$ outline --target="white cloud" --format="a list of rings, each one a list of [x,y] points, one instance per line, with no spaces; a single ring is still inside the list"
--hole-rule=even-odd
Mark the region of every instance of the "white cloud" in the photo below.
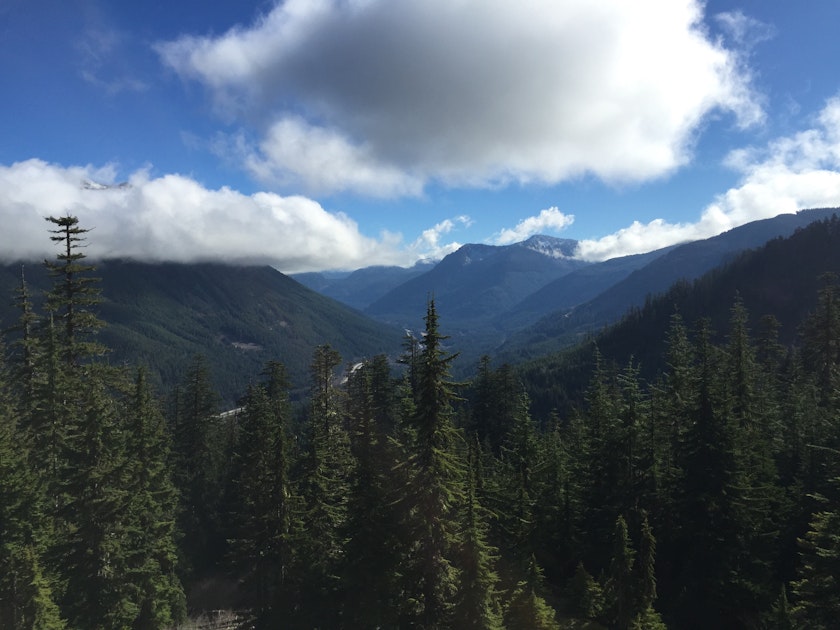
[[[556,207],[541,210],[539,215],[529,217],[521,221],[513,228],[502,229],[492,240],[496,245],[505,245],[520,242],[536,234],[560,231],[571,225],[574,221],[574,216],[564,214]]]
[[[361,235],[355,222],[344,214],[328,212],[316,202],[300,196],[283,197],[266,191],[248,196],[227,188],[211,191],[190,178],[175,174],[152,178],[145,170],[132,174],[125,186],[113,186],[116,174],[113,167],[72,166],[64,167],[34,159],[0,167],[0,221],[4,227],[0,236],[0,257],[6,261],[51,258],[56,254],[44,216],[77,215],[83,228],[92,228],[85,253],[92,258],[120,257],[144,260],[189,262],[210,260],[271,264],[286,272],[338,268],[353,268],[373,264],[411,264],[419,253],[401,247],[399,235],[383,234],[378,240]],[[84,182],[96,182],[110,186],[86,186]]]
[[[325,192],[346,190],[377,195],[412,195],[430,181],[456,186],[490,186],[516,182],[555,183],[587,172],[612,182],[647,180],[670,172],[689,161],[692,139],[705,116],[715,109],[734,112],[740,124],[754,123],[762,118],[741,57],[710,37],[703,26],[700,0],[603,0],[525,0],[515,3],[504,0],[285,0],[248,27],[237,27],[218,37],[189,36],[155,45],[162,61],[183,77],[204,83],[222,116],[252,128],[262,139],[249,153],[246,165],[260,179]]]
[[[245,166],[259,181],[271,185],[291,185],[300,184],[309,191],[328,191],[343,189],[374,196],[387,196],[420,195],[423,183],[394,167],[379,163],[368,148],[353,145],[337,132],[319,127],[313,127],[300,118],[283,118],[271,126],[257,151],[248,151],[244,159]]]
[[[635,222],[628,227],[600,239],[581,241],[578,251],[580,257],[590,260],[604,260],[613,257],[645,252],[685,241],[707,238],[749,222],[803,209],[840,206],[840,95],[830,100],[817,117],[814,128],[770,142],[766,147],[738,150],[729,155],[728,164],[742,173],[740,185],[721,194],[705,209],[698,222],[674,224],[658,219],[646,224]]]
[[[735,43],[748,52],[759,43],[772,39],[776,34],[776,29],[771,25],[762,22],[744,14],[741,10],[719,13],[714,16],[715,20]]]
[[[448,234],[457,228],[458,224],[468,227],[474,223],[468,215],[461,215],[451,219],[447,219],[423,231],[416,241],[409,246],[409,251],[413,253],[416,259],[438,260],[460,248],[462,244],[457,242],[441,243],[442,235]]]

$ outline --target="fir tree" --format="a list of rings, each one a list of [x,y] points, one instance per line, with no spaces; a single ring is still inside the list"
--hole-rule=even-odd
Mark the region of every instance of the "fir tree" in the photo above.
[[[630,542],[627,525],[623,517],[619,516],[616,521],[613,539],[613,552],[609,570],[608,579],[605,589],[605,597],[607,604],[607,614],[610,621],[610,627],[622,630],[629,628],[636,611],[635,598],[635,581],[633,572],[635,560],[635,553]]]
[[[302,604],[307,625],[314,627],[335,627],[340,607],[340,571],[344,550],[341,534],[347,517],[347,501],[352,464],[348,434],[343,425],[343,408],[340,391],[335,384],[335,369],[341,362],[340,354],[326,344],[315,349],[310,370],[312,377],[312,392],[308,425],[310,441],[302,484],[302,493],[305,503],[304,527],[305,535],[302,546],[307,562],[302,591],[304,595]],[[333,602],[332,606],[325,606],[323,602]]]
[[[519,583],[513,593],[505,615],[505,623],[507,627],[516,630],[532,629],[537,630],[559,630],[560,626],[556,620],[556,613],[539,593],[540,586],[543,580],[542,574],[534,558],[528,563],[527,577]]]
[[[226,551],[220,508],[223,493],[225,437],[220,429],[218,413],[218,397],[211,384],[209,368],[204,357],[197,356],[193,360],[184,379],[173,422],[174,468],[173,478],[180,497],[178,528],[184,535],[180,547],[184,571],[189,579],[206,576],[218,566]]]
[[[68,215],[64,217],[49,217],[45,219],[57,227],[51,231],[51,240],[62,247],[55,262],[45,261],[45,265],[56,282],[47,297],[47,309],[62,322],[60,340],[62,357],[67,366],[76,366],[84,359],[101,355],[107,350],[102,345],[90,340],[91,336],[105,325],[91,309],[100,302],[100,289],[95,286],[99,279],[88,276],[95,268],[82,262],[86,257],[81,250],[84,246],[85,236],[90,230],[81,228],[77,217]]]
[[[424,628],[446,627],[450,620],[458,582],[457,570],[452,561],[453,553],[459,546],[457,508],[463,501],[464,466],[455,449],[460,438],[453,424],[454,385],[449,379],[449,367],[455,355],[448,355],[442,345],[446,338],[440,333],[435,305],[432,299],[428,305],[425,319],[426,325],[422,350],[417,360],[416,388],[413,396],[416,405],[411,422],[415,441],[409,446],[411,478],[405,492],[405,504],[410,540],[414,541],[406,567],[406,589],[418,608],[414,623]]]
[[[29,466],[27,454],[29,441],[20,429],[11,396],[7,388],[7,375],[3,363],[3,348],[0,344],[0,627],[14,629],[34,628],[56,630],[64,627],[54,597],[53,586],[44,573],[42,536],[45,525],[39,497],[39,485]]]
[[[301,505],[290,477],[290,456],[288,426],[290,418],[287,378],[283,364],[271,361],[264,372],[268,381],[249,389],[242,412],[233,472],[234,510],[231,520],[235,525],[235,538],[230,542],[233,564],[241,578],[246,599],[243,604],[255,611],[259,623],[267,627],[295,614],[295,573],[301,569],[296,564],[296,539],[300,532]]]
[[[809,530],[800,541],[801,553],[800,579],[793,583],[793,590],[796,596],[796,603],[792,612],[794,619],[804,627],[818,629],[827,629],[836,627],[840,614],[840,538],[837,533],[840,529],[840,511],[830,509],[825,498],[821,498],[822,505],[828,508],[814,514]]]
[[[476,497],[477,475],[476,462],[481,454],[477,443],[473,443],[469,449],[466,494],[462,540],[458,556],[461,572],[458,596],[454,616],[454,626],[459,628],[480,630],[491,630],[503,628],[502,617],[498,599],[497,587],[498,577],[492,566],[496,550],[487,543],[487,534],[486,517]]]
[[[184,592],[176,572],[177,554],[175,525],[178,505],[177,492],[171,479],[170,460],[170,439],[165,427],[163,416],[153,398],[147,382],[145,370],[138,369],[134,392],[128,402],[126,452],[129,457],[126,466],[128,493],[128,505],[126,510],[127,532],[128,576],[131,580],[139,610],[131,628],[149,630],[168,626],[183,620],[186,612]]]
[[[399,538],[395,474],[397,451],[392,437],[396,422],[396,394],[387,359],[380,355],[352,372],[347,383],[348,402],[347,416],[350,428],[351,448],[355,461],[351,479],[344,533],[346,541],[342,572],[344,606],[343,619],[347,627],[391,627],[397,625],[400,596],[397,578],[402,547]]]
[[[125,477],[126,456],[124,438],[119,426],[119,407],[102,384],[94,380],[88,381],[82,402],[84,407],[78,424],[72,427],[67,464],[68,476],[62,481],[67,503],[61,511],[68,528],[58,548],[62,551],[60,563],[61,573],[68,583],[61,605],[71,626],[98,629],[130,627],[140,611],[130,574],[130,547],[128,525],[126,518],[130,499]]]

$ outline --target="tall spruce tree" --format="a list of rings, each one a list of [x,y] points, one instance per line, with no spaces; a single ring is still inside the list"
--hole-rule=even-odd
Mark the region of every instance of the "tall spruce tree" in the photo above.
[[[343,617],[346,627],[394,627],[399,623],[400,594],[398,580],[402,544],[399,539],[397,497],[399,473],[395,470],[398,452],[393,437],[396,424],[396,386],[391,377],[387,356],[379,355],[352,372],[347,381],[347,412],[352,452],[355,462],[351,477],[344,534],[346,541],[342,572]]]
[[[89,230],[80,227],[78,217],[68,215],[63,217],[47,217],[46,220],[53,224],[51,240],[62,247],[54,261],[45,261],[45,265],[56,282],[47,297],[47,308],[61,323],[60,343],[63,360],[69,366],[76,366],[84,359],[102,355],[107,350],[104,346],[92,340],[91,336],[105,325],[92,310],[101,300],[98,279],[87,275],[96,268],[82,262],[86,257],[82,250]]]
[[[221,499],[223,495],[225,468],[224,455],[226,436],[221,428],[218,406],[218,396],[211,384],[210,370],[204,357],[196,356],[189,367],[178,393],[172,432],[173,436],[174,481],[180,496],[178,527],[184,535],[181,545],[183,571],[188,580],[204,577],[216,570],[226,553],[225,537],[222,530]]]
[[[413,541],[405,572],[407,597],[417,605],[414,619],[406,622],[424,628],[446,627],[450,622],[458,586],[458,572],[452,558],[460,543],[457,511],[464,497],[464,465],[456,450],[461,438],[453,424],[454,383],[450,379],[450,365],[455,356],[447,353],[443,345],[447,338],[440,333],[437,313],[434,301],[430,299],[427,308],[422,349],[417,359],[414,398],[416,405],[412,419],[413,443],[409,445],[411,476],[405,491],[405,503],[409,539]]]
[[[171,478],[170,439],[163,416],[150,390],[145,370],[141,368],[137,371],[134,390],[127,402],[126,453],[128,457],[125,468],[128,492],[128,503],[125,515],[127,526],[127,569],[138,607],[138,613],[131,626],[136,630],[151,630],[168,626],[182,621],[186,613],[185,595],[176,571],[177,566],[176,523],[178,504],[177,492]]]
[[[476,495],[476,489],[478,485],[478,464],[481,453],[477,439],[469,445],[466,493],[463,518],[463,532],[458,556],[461,575],[459,582],[459,589],[454,616],[454,627],[479,630],[494,630],[503,628],[502,612],[499,601],[498,584],[499,579],[493,566],[497,551],[487,541],[487,514],[480,504]]]
[[[347,517],[347,502],[352,465],[349,438],[344,425],[342,393],[336,385],[335,369],[341,362],[340,354],[328,345],[316,347],[310,369],[312,382],[308,424],[309,442],[301,491],[305,502],[304,528],[305,536],[301,546],[306,558],[302,603],[305,625],[313,627],[337,627],[340,609],[340,571],[344,550],[341,536]]]
[[[67,475],[62,481],[65,502],[60,512],[67,527],[57,548],[61,551],[60,570],[68,585],[62,599],[62,608],[71,626],[96,629],[129,628],[139,613],[139,603],[130,572],[130,535],[126,515],[129,511],[130,496],[125,473],[127,462],[124,432],[120,426],[120,407],[102,383],[89,379],[81,400],[83,408],[78,421],[72,428],[68,442]]]
[[[231,541],[232,564],[242,583],[245,597],[242,605],[255,611],[258,624],[262,627],[275,627],[283,619],[295,619],[296,573],[301,570],[296,546],[301,527],[300,521],[302,505],[290,476],[291,463],[289,425],[291,412],[288,397],[288,383],[284,366],[277,362],[270,362],[263,373],[267,381],[249,388],[242,409],[233,470],[233,513],[230,519],[234,527],[234,537]]]
[[[28,448],[30,441],[19,425],[14,403],[8,387],[8,375],[4,367],[3,347],[0,343],[0,627],[17,630],[29,629],[58,630],[64,627],[54,597],[53,585],[44,572],[44,543],[42,539],[45,527],[39,484],[28,462]]]

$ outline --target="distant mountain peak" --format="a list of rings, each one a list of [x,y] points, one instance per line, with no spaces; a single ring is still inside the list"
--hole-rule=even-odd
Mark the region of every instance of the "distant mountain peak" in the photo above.
[[[542,254],[552,258],[573,258],[579,241],[572,239],[565,239],[539,234],[538,234],[516,244],[525,248]]]

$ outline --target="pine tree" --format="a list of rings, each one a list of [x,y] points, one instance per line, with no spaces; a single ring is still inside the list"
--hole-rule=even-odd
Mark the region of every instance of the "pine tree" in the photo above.
[[[16,293],[15,305],[20,310],[20,314],[17,325],[11,329],[20,333],[20,337],[15,344],[18,348],[17,367],[14,376],[14,380],[18,386],[21,398],[21,407],[26,415],[31,415],[34,411],[38,386],[38,363],[40,351],[37,334],[40,321],[39,317],[35,314],[32,299],[24,273],[24,266],[21,264],[21,276],[20,285]]]
[[[807,318],[803,326],[804,356],[807,367],[817,375],[817,382],[823,395],[821,403],[825,406],[835,406],[834,398],[840,384],[840,303],[838,303],[838,280],[836,274],[826,274],[822,277],[823,285],[819,293],[816,311]]]
[[[585,568],[582,562],[578,565],[569,587],[569,595],[573,613],[587,620],[594,620],[600,617],[604,611],[604,596],[603,589]]]
[[[347,383],[347,417],[349,421],[351,448],[355,461],[351,479],[344,534],[346,540],[342,571],[343,619],[347,627],[392,627],[398,625],[398,612],[401,600],[397,578],[402,547],[398,534],[396,483],[397,449],[392,437],[396,426],[396,389],[391,377],[387,358],[381,354],[352,372]]]
[[[717,351],[711,343],[708,321],[703,320],[699,324],[695,346],[697,361],[695,390],[691,397],[689,423],[677,454],[677,463],[683,474],[674,502],[678,516],[674,525],[674,537],[670,551],[675,565],[674,586],[680,594],[675,611],[681,623],[690,623],[697,627],[716,627],[733,614],[729,589],[739,553],[736,473],[732,428],[722,408],[721,369]]]
[[[542,574],[536,561],[532,558],[528,565],[527,576],[516,586],[505,614],[505,624],[510,629],[559,630],[560,626],[556,620],[556,613],[539,593],[540,586],[543,580]]]
[[[326,344],[315,349],[310,370],[312,379],[312,392],[308,425],[310,439],[301,491],[305,502],[303,551],[307,565],[302,590],[304,597],[302,604],[307,625],[314,627],[333,627],[337,624],[340,607],[340,571],[344,550],[341,534],[347,518],[347,501],[352,464],[348,434],[343,425],[343,403],[340,392],[335,383],[335,370],[342,360],[339,353]],[[325,606],[325,602],[331,602],[332,606]]]
[[[636,553],[631,546],[626,521],[620,515],[616,521],[613,539],[613,552],[609,570],[608,579],[605,589],[605,597],[608,609],[607,614],[610,621],[610,627],[622,630],[629,628],[636,611],[635,600],[635,582],[633,572]]]
[[[225,437],[220,429],[218,413],[218,396],[212,387],[209,369],[205,358],[198,356],[193,359],[182,385],[173,424],[174,466],[173,478],[180,497],[178,528],[184,535],[180,546],[184,573],[191,579],[207,576],[218,566],[226,551],[220,511],[223,493]]]
[[[66,365],[75,366],[85,359],[102,355],[107,350],[104,346],[88,339],[105,325],[91,309],[100,302],[100,290],[95,285],[99,279],[88,276],[95,268],[82,262],[86,256],[80,249],[84,247],[85,236],[90,230],[81,228],[77,217],[68,215],[64,217],[47,217],[46,220],[56,226],[50,239],[62,247],[55,262],[45,261],[45,265],[56,282],[47,297],[47,309],[63,323],[60,338],[61,354]]]
[[[414,623],[426,629],[446,626],[450,621],[459,578],[451,557],[459,545],[457,509],[464,499],[464,468],[455,448],[461,439],[453,424],[454,385],[449,379],[449,367],[455,355],[448,355],[442,345],[446,337],[440,334],[434,301],[430,299],[425,319],[426,325],[422,350],[417,360],[414,399],[416,404],[411,422],[414,441],[409,445],[411,477],[405,492],[405,503],[409,540],[415,541],[406,568],[406,589],[418,610]]]
[[[301,503],[290,478],[289,420],[288,383],[284,365],[271,361],[264,372],[267,381],[249,389],[241,415],[233,472],[234,510],[230,521],[235,524],[235,537],[231,542],[232,564],[241,578],[246,599],[243,604],[255,611],[259,623],[267,628],[284,618],[289,619],[295,614],[295,574],[298,570],[296,544],[300,531]]]
[[[458,556],[461,572],[458,596],[454,616],[454,627],[487,630],[503,628],[497,590],[498,577],[492,566],[496,550],[487,543],[487,535],[486,516],[476,497],[477,475],[476,463],[481,454],[477,441],[469,448],[466,494],[462,540]]]
[[[177,554],[175,525],[178,503],[177,492],[171,479],[170,460],[170,441],[162,414],[152,397],[144,369],[138,369],[134,392],[128,403],[126,442],[128,501],[126,512],[128,577],[131,581],[139,611],[132,625],[135,630],[161,628],[183,620],[186,612],[184,592],[176,572]]]
[[[656,542],[652,532],[646,514],[642,522],[639,550],[635,565],[635,615],[631,623],[630,627],[634,629],[647,630],[665,630],[665,625],[653,605],[657,597],[656,586],[655,556]]]
[[[796,599],[792,617],[804,627],[818,629],[827,629],[836,627],[840,614],[840,535],[840,510],[832,509],[826,498],[821,498],[824,509],[814,514],[808,532],[800,541],[801,555],[800,579],[792,584]]]
[[[38,481],[32,473],[28,460],[28,438],[20,429],[12,398],[7,388],[7,374],[3,364],[3,348],[0,344],[0,627],[14,629],[38,628],[56,630],[64,627],[54,597],[53,586],[44,573],[42,536],[45,525]]]
[[[82,399],[83,409],[78,424],[72,427],[67,458],[68,476],[62,481],[67,503],[61,507],[67,531],[59,545],[61,574],[68,581],[61,606],[71,626],[97,629],[130,627],[139,613],[139,605],[130,576],[129,557],[130,540],[126,517],[130,501],[125,475],[126,457],[124,435],[119,426],[119,407],[101,382],[89,379]]]

